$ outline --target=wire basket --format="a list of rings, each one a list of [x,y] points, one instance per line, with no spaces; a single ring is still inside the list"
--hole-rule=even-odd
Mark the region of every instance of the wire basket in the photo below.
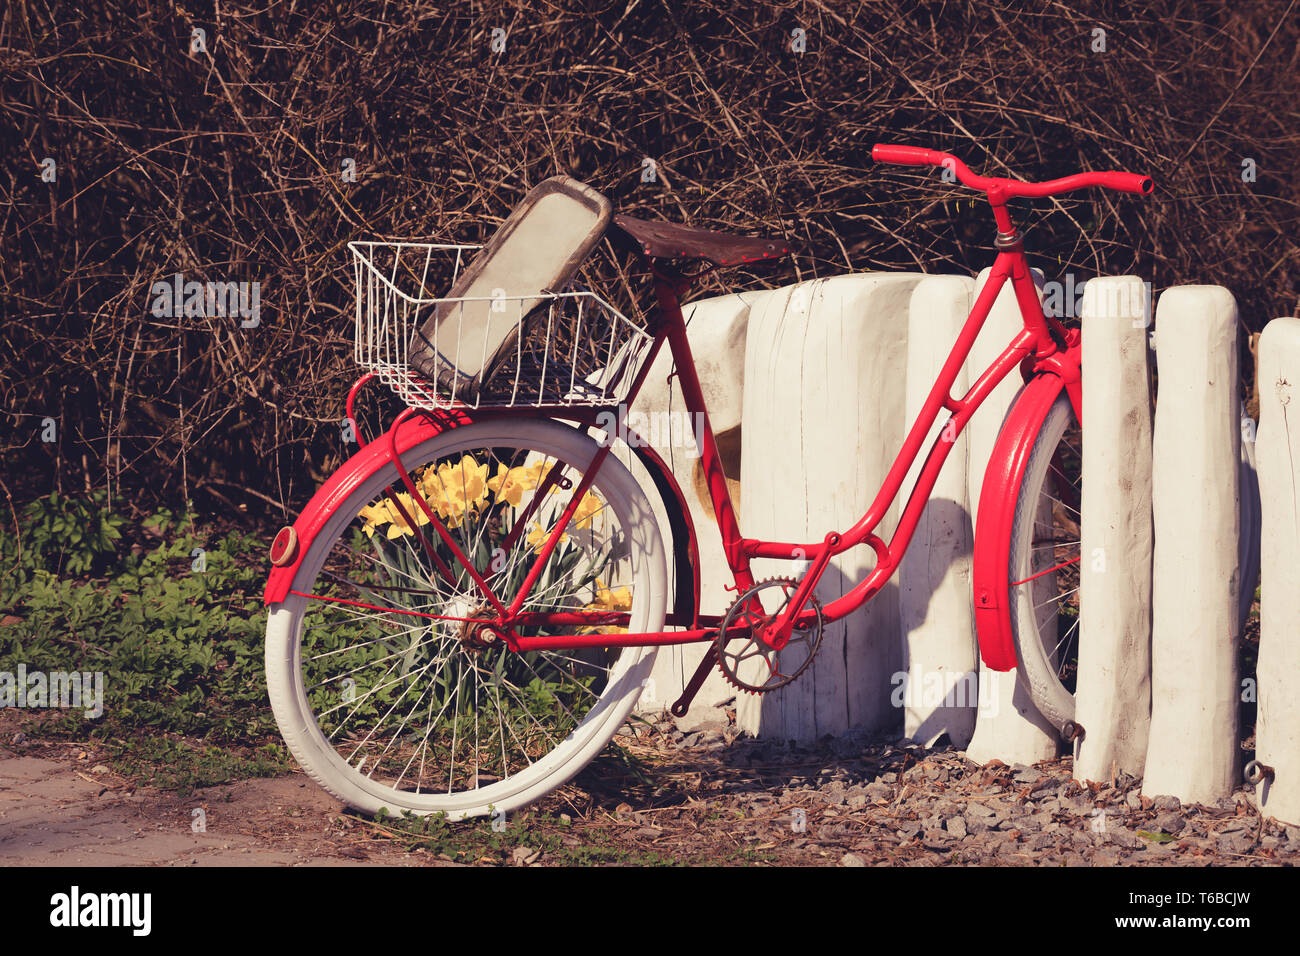
[[[433,298],[431,291],[451,288],[479,245],[364,242],[349,242],[353,257],[356,296],[355,359],[361,367],[374,373],[408,405],[433,409],[556,405],[561,406],[613,406],[625,401],[650,350],[653,337],[591,291],[542,292],[524,296],[501,295]],[[411,365],[413,343],[426,371],[424,375]]]

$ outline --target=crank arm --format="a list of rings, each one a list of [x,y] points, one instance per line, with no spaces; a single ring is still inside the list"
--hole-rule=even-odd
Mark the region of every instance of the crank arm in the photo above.
[[[826,535],[823,547],[809,569],[804,576],[787,606],[765,631],[762,640],[775,650],[780,651],[788,643],[793,630],[794,624],[816,586],[841,538],[838,533],[832,532]]]
[[[716,643],[710,643],[705,655],[680,696],[669,708],[671,713],[677,717],[685,716],[694,698],[711,672],[718,664],[718,659]]]

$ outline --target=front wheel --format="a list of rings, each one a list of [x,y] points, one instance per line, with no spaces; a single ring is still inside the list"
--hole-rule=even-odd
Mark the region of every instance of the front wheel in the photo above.
[[[1074,718],[1080,630],[1079,602],[1081,545],[1081,428],[1066,393],[1062,392],[1054,401],[1036,435],[1016,498],[1011,535],[1008,571],[1011,631],[1021,680],[1038,710],[1057,728]]]
[[[569,780],[604,748],[631,711],[654,662],[654,648],[582,647],[514,653],[487,622],[495,616],[481,591],[444,542],[431,560],[404,514],[433,542],[439,539],[389,461],[383,461],[335,506],[307,549],[285,601],[272,607],[267,626],[266,671],[271,705],[291,753],[313,779],[344,802],[365,812],[446,813],[452,820],[522,806]],[[402,453],[415,485],[502,605],[509,605],[599,449],[591,437],[554,421],[504,418],[450,429]],[[608,455],[521,609],[543,623],[515,625],[519,637],[608,633],[597,614],[637,632],[662,631],[667,603],[666,559],[651,505],[627,468]],[[552,626],[549,621],[564,613],[581,623]]]

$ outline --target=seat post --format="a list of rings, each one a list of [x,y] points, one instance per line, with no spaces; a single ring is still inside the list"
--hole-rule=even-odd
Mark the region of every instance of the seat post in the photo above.
[[[738,585],[743,588],[752,586],[753,580],[748,557],[743,553],[743,545],[734,506],[731,498],[687,334],[686,323],[680,307],[680,298],[689,288],[694,277],[671,269],[661,269],[660,261],[652,261],[657,299],[664,327],[661,333],[666,336],[674,363],[674,367],[688,412],[698,417],[701,464],[721,534],[724,553]]]
[[[684,325],[680,300],[689,290],[695,277],[687,274],[673,267],[661,259],[651,258],[650,263],[654,280],[656,301],[659,308],[661,320],[666,320],[670,323],[675,320]]]

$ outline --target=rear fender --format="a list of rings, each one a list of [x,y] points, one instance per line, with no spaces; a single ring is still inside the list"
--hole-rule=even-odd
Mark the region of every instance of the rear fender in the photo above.
[[[691,627],[698,627],[698,612],[700,604],[700,563],[697,538],[688,505],[678,482],[660,455],[647,442],[639,441],[630,445],[654,481],[667,514],[673,538],[674,570],[674,613],[677,623],[684,624],[689,622]]]
[[[272,568],[264,594],[264,603],[271,606],[284,600],[305,554],[330,515],[363,481],[388,462],[390,449],[387,432],[364,447],[333,474],[311,499],[292,526],[297,550],[292,563]],[[675,599],[674,612],[679,622],[696,622],[700,595],[700,566],[697,538],[685,497],[672,472],[649,443],[629,433],[630,445],[654,482],[668,517],[674,545]],[[458,422],[446,420],[437,421],[421,416],[403,421],[398,427],[396,442],[398,453],[402,454],[458,424],[468,423],[468,418]],[[478,415],[479,420],[495,416]]]
[[[264,604],[271,605],[284,601],[305,554],[330,515],[359,485],[390,459],[389,433],[385,432],[346,461],[322,486],[307,504],[293,525],[296,553],[291,563],[271,569],[264,595]],[[400,455],[456,425],[450,419],[436,422],[424,416],[415,416],[398,424],[395,444]],[[284,534],[283,530],[277,537],[278,542]]]

